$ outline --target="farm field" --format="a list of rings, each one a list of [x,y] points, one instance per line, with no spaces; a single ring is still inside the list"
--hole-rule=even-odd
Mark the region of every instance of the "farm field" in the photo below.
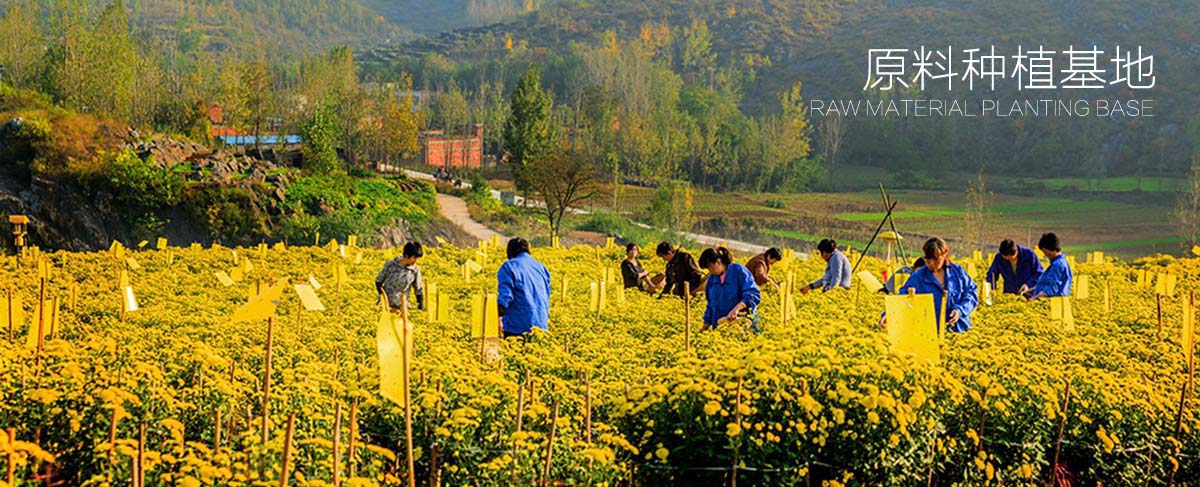
[[[990,208],[983,250],[992,251],[1001,238],[1012,238],[1022,245],[1033,247],[1040,233],[1054,231],[1060,236],[1068,250],[1078,252],[1102,250],[1114,255],[1133,257],[1158,253],[1179,254],[1184,247],[1168,208],[1152,203],[1138,203],[1136,198],[1126,196],[1109,199],[1074,199],[1063,196],[1039,197],[996,193]],[[781,194],[717,193],[697,191],[693,198],[694,219],[702,229],[711,221],[742,222],[750,228],[726,230],[728,238],[748,238],[741,233],[754,232],[761,243],[798,247],[802,241],[813,242],[830,237],[862,247],[885,214],[877,188],[854,192]],[[900,233],[909,236],[940,236],[951,239],[964,233],[965,193],[934,190],[895,190],[888,193],[899,203],[893,215]],[[617,210],[644,217],[653,189],[623,186]],[[606,207],[611,204],[611,193],[603,193],[596,203]]]
[[[876,325],[884,299],[862,290],[795,295],[796,318],[783,322],[778,293],[764,293],[762,334],[732,327],[699,332],[703,298],[692,301],[689,330],[682,300],[610,291],[601,313],[590,310],[590,285],[620,261],[618,248],[533,249],[554,275],[550,333],[488,349],[470,335],[471,297],[492,289],[503,248],[476,248],[428,248],[420,266],[449,306],[443,320],[412,310],[412,448],[417,483],[449,485],[682,485],[730,483],[735,475],[742,485],[1045,484],[1052,473],[1085,484],[1127,485],[1138,482],[1189,484],[1200,477],[1200,412],[1185,390],[1189,380],[1181,339],[1182,298],[1197,290],[1200,260],[1161,257],[1133,262],[1078,263],[1075,272],[1091,277],[1091,296],[1074,301],[1077,329],[1068,332],[1049,320],[1047,304],[1000,297],[973,313],[974,330],[942,339],[940,365],[889,352],[887,336]],[[7,428],[0,457],[10,485],[123,485],[403,485],[408,472],[403,407],[380,396],[380,343],[388,365],[397,362],[393,343],[374,300],[373,278],[391,251],[330,247],[225,248],[46,254],[44,274],[32,256],[19,270],[10,256],[0,269],[25,311],[8,339],[0,340],[0,427]],[[235,322],[231,318],[259,289],[266,291],[279,285],[274,318]],[[1163,298],[1163,325],[1159,329],[1154,289],[1136,283],[1138,270],[1177,275],[1175,294]],[[792,273],[800,283],[820,275],[822,262],[795,259],[773,267],[776,278]],[[326,311],[303,311],[292,285],[313,283]],[[47,275],[46,296],[48,320],[38,321],[39,274]],[[140,308],[122,313],[125,278]],[[470,258],[484,270],[466,280],[461,269]],[[1104,307],[1104,286],[1111,288],[1111,312]],[[878,273],[882,264],[869,259],[863,268]],[[984,263],[962,259],[979,273]],[[38,352],[38,322],[46,337]],[[648,258],[648,270],[663,264]]]

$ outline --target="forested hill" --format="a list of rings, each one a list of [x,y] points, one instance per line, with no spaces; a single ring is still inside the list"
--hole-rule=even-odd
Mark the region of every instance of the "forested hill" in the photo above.
[[[216,0],[117,0],[123,3],[133,25],[142,32],[167,41],[178,41],[184,52],[196,47],[213,52],[243,52],[258,44],[263,50],[291,53],[323,49],[330,45],[353,45],[360,46],[383,45],[410,40],[416,36],[409,30],[398,26],[359,0],[264,0],[242,1]],[[56,15],[94,15],[113,2],[108,0],[0,0],[0,13],[15,4],[36,5],[49,22],[55,22]]]
[[[631,40],[662,47],[658,56],[688,83],[719,87],[730,78],[730,72],[753,73],[737,80],[737,104],[749,114],[765,114],[778,109],[778,94],[800,81],[805,99],[863,96],[869,49],[966,48],[987,48],[993,45],[1010,55],[1020,46],[1056,50],[1095,45],[1111,57],[1116,46],[1142,46],[1155,57],[1156,88],[1137,92],[1122,89],[1056,91],[1056,98],[1154,98],[1156,118],[1115,121],[1092,118],[1067,119],[1055,118],[993,120],[970,123],[931,120],[909,124],[852,122],[844,156],[858,162],[904,170],[923,164],[938,170],[967,170],[981,163],[1008,171],[1041,171],[1041,176],[1139,174],[1183,174],[1193,153],[1200,153],[1200,117],[1192,108],[1200,104],[1200,86],[1191,79],[1200,72],[1200,9],[1192,2],[1149,0],[1131,2],[942,0],[610,0],[604,1],[564,0],[547,4],[510,22],[460,30],[387,49],[363,51],[365,61],[388,63],[427,59],[432,53],[455,62],[487,66],[489,51],[528,48],[534,58],[553,65],[558,57],[571,58],[572,43],[595,46]],[[994,92],[948,93],[931,90],[917,96],[948,98],[990,96],[1009,99],[1022,94],[1001,88]],[[696,40],[711,43],[711,51],[691,50]],[[551,65],[545,73],[550,83],[558,76]],[[703,36],[687,34],[699,31],[697,23],[704,24]],[[966,146],[945,142],[971,140]]]

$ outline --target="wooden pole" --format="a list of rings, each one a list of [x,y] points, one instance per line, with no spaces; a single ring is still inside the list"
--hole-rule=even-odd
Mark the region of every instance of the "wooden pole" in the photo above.
[[[516,427],[515,431],[519,433],[522,431],[523,423],[523,411],[525,404],[525,383],[528,383],[530,379],[530,373],[526,368],[524,382],[518,385],[517,412],[516,423]]]
[[[412,428],[412,409],[410,387],[411,365],[411,333],[408,318],[408,304],[407,295],[402,295],[401,318],[403,332],[403,377],[404,391],[403,395],[405,412],[405,443],[407,467],[407,487],[415,487],[415,465],[413,451]]]
[[[340,469],[340,448],[342,413],[342,403],[339,401],[336,406],[335,413],[335,420],[333,429],[332,448],[332,461],[333,465],[332,480],[334,487],[340,487],[341,482]]]
[[[273,342],[273,332],[275,317],[273,316],[268,319],[267,339],[263,379],[262,416],[261,437],[261,441],[264,445],[269,440],[270,393],[272,364]]]
[[[303,304],[299,299],[297,303],[296,314],[296,335],[298,340],[303,341],[302,326],[302,318]]]
[[[585,425],[585,441],[590,448],[592,441],[592,388],[589,374],[586,380],[585,387],[585,413],[584,417]]]
[[[116,408],[114,408],[112,412],[108,438],[109,444],[109,449],[106,456],[111,466],[115,467],[113,458],[115,450],[115,445],[117,430],[118,417]]]
[[[283,462],[279,486],[283,487],[287,486],[289,479],[291,463],[291,456],[293,443],[295,424],[295,413],[290,413],[288,419],[283,454]]]
[[[743,383],[743,378],[739,378],[737,385],[735,397],[735,413],[736,423],[740,430],[742,417],[740,410],[742,389]],[[736,487],[737,483],[738,465],[739,461],[737,449],[735,449],[733,453],[733,461],[731,467],[731,487]]]
[[[556,434],[556,427],[559,411],[559,399],[556,398],[553,403],[550,421],[550,428],[548,438],[546,456],[542,474],[541,485],[547,486],[551,470],[554,443]]]
[[[1061,448],[1061,443],[1066,421],[1070,398],[1071,386],[1070,380],[1068,381],[1065,389],[1063,407],[1061,412],[1062,416],[1056,437],[1054,458],[1051,467],[1050,481],[1053,484],[1057,478],[1057,470]]]
[[[690,298],[691,294],[690,289],[690,282],[684,281],[684,305],[685,339],[685,351],[690,351]]]
[[[39,357],[44,347],[45,321],[45,307],[46,285],[46,279],[41,277],[39,289],[38,318],[37,341],[37,346],[36,350]]]
[[[7,438],[9,446],[7,458],[7,473],[6,477],[8,485],[15,486],[15,469],[16,465],[15,448],[12,446],[16,440],[15,428],[9,427],[7,430]]]
[[[14,325],[13,320],[14,316],[13,311],[13,286],[10,284],[7,290],[7,302],[8,330],[8,337],[11,343],[14,339]]]
[[[137,470],[136,468],[137,487],[144,487],[145,483],[145,450],[147,426],[144,422],[139,424],[139,432],[137,456]]]
[[[348,442],[348,452],[347,463],[348,479],[353,479],[356,474],[356,463],[355,459],[356,447],[356,438],[358,430],[357,423],[358,399],[357,398],[351,403],[350,422],[350,428]]]

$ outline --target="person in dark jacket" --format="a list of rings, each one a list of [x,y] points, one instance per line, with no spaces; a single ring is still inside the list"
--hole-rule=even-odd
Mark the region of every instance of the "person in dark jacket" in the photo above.
[[[551,276],[545,266],[531,256],[529,242],[522,238],[518,237],[509,241],[507,247],[507,260],[500,268],[497,274],[498,287],[497,304],[502,326],[504,337],[521,336],[529,334],[533,328],[548,330],[548,317],[551,286]]]
[[[1043,271],[1042,265],[1032,249],[1017,245],[1012,239],[1005,239],[1000,243],[999,248],[985,276],[985,280],[996,290],[998,280],[1003,279],[1003,288],[1002,293],[1015,294],[1024,294],[1035,286]]]
[[[756,284],[761,288],[769,285],[778,291],[780,286],[773,280],[769,276],[770,267],[774,264],[782,260],[782,252],[777,248],[772,248],[768,249],[764,252],[753,257],[745,263],[745,267],[750,270]]]
[[[665,273],[666,277],[664,287],[658,297],[671,293],[682,298],[685,294],[684,283],[689,283],[691,295],[695,295],[703,290],[704,276],[695,259],[688,253],[682,249],[678,249],[668,242],[663,241],[656,247],[656,254],[666,262]]]
[[[1031,301],[1044,297],[1057,297],[1070,296],[1073,277],[1073,273],[1070,268],[1068,260],[1062,252],[1059,238],[1053,233],[1046,233],[1041,236],[1038,245],[1039,249],[1048,260],[1049,264],[1034,286],[1026,291]]]
[[[707,303],[703,318],[705,329],[714,329],[723,321],[736,319],[742,312],[751,319],[751,327],[757,331],[758,316],[755,310],[761,301],[761,292],[749,269],[739,263],[734,263],[728,250],[723,247],[706,249],[701,255],[699,264],[709,270],[709,274],[705,288]]]

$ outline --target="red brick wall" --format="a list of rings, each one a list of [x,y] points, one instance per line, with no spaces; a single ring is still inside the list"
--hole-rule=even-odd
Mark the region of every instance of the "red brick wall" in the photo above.
[[[477,125],[474,134],[469,136],[449,136],[438,133],[427,133],[422,140],[422,161],[425,165],[450,168],[455,167],[478,168],[482,165],[483,137],[482,125]]]

